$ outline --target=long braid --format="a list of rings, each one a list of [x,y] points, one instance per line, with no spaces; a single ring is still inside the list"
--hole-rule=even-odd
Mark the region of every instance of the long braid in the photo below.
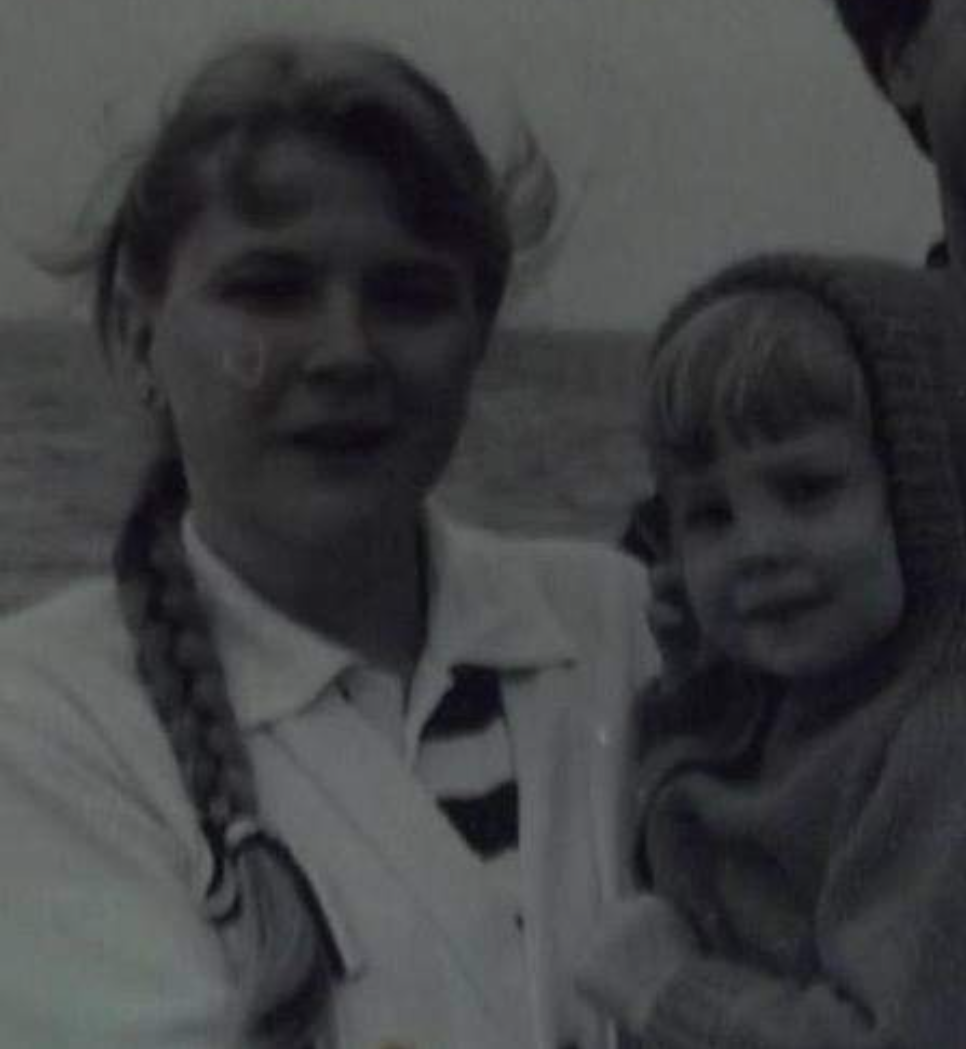
[[[246,996],[248,1037],[266,1049],[305,1049],[324,1021],[332,986],[341,972],[338,952],[309,881],[285,845],[262,828],[258,812],[253,769],[229,698],[217,649],[183,551],[179,523],[186,501],[186,485],[180,461],[170,456],[155,462],[125,523],[115,550],[115,572],[124,616],[135,647],[137,669],[173,748],[186,790],[194,806],[214,857],[214,872],[206,900],[207,916],[217,925],[233,924],[242,944],[240,979]]]

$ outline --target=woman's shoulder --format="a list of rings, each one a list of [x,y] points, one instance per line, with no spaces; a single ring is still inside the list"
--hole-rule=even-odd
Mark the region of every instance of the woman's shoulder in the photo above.
[[[462,534],[464,541],[486,555],[501,571],[527,574],[548,591],[571,592],[579,602],[609,600],[627,595],[643,600],[647,593],[646,574],[641,564],[613,546],[598,540],[578,538],[534,537],[511,533],[498,533],[460,523],[457,527]]]
[[[642,683],[654,675],[659,659],[647,626],[646,612],[648,596],[646,575],[639,563],[601,542],[580,539],[536,538],[486,531],[459,525],[461,547],[475,563],[474,577],[490,579],[489,587],[502,589],[505,598],[539,611],[557,624],[584,658],[597,662],[617,661],[625,665],[633,679]]]
[[[76,805],[89,807],[95,795],[113,812],[122,798],[151,799],[150,806],[187,826],[177,769],[163,730],[139,681],[133,653],[110,578],[97,578],[75,584],[58,594],[0,619],[0,785],[7,790],[13,782],[31,786],[32,796],[56,795],[65,811]],[[84,792],[79,794],[71,784],[84,783]],[[37,784],[48,783],[43,792]]]
[[[74,584],[56,595],[0,618],[0,717],[6,726],[15,725],[22,734],[44,739],[49,745],[74,751],[88,746],[93,751],[114,748],[122,738],[142,740],[157,733],[140,688],[133,658],[111,580],[96,578]]]
[[[87,664],[92,660],[116,660],[126,653],[126,639],[113,582],[109,577],[94,577],[75,583],[54,595],[0,617],[0,666],[5,674],[13,669],[36,665],[47,667],[60,663],[66,667],[76,661]]]
[[[516,555],[531,566],[531,570],[561,615],[575,614],[583,618],[592,616],[604,631],[609,632],[617,628],[630,629],[636,634],[646,632],[646,613],[649,592],[646,573],[640,563],[602,542],[583,540],[544,539],[518,542]]]

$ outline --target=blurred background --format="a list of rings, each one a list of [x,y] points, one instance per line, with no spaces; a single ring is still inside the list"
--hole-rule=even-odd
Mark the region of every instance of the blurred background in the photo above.
[[[65,246],[103,215],[117,189],[118,160],[149,136],[160,108],[203,54],[227,39],[268,27],[371,36],[404,50],[449,88],[497,164],[506,155],[522,117],[535,129],[561,181],[562,213],[549,250],[527,261],[507,309],[504,332],[484,372],[476,414],[446,494],[465,513],[501,527],[613,537],[643,480],[636,444],[635,383],[648,332],[673,295],[712,268],[743,252],[787,245],[876,252],[915,261],[921,258],[940,225],[929,171],[867,81],[823,0],[164,0],[4,0],[0,12],[0,444],[0,608],[15,606],[101,564],[139,459],[129,416],[119,410],[86,327],[85,288],[52,280],[35,261]]]

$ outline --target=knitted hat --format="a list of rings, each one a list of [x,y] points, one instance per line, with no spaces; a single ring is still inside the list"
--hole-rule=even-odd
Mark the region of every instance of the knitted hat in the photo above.
[[[842,325],[865,378],[876,436],[879,442],[888,481],[892,516],[909,601],[921,610],[933,607],[938,596],[966,592],[966,363],[966,350],[945,274],[911,269],[879,260],[796,254],[779,254],[752,258],[727,268],[694,289],[672,309],[655,336],[654,351],[656,355],[691,318],[717,300],[738,294],[768,291],[803,293],[831,312]]]

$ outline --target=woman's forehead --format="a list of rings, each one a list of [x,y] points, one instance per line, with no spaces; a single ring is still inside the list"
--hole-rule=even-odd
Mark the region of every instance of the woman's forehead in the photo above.
[[[369,266],[376,264],[420,261],[455,267],[459,262],[448,252],[419,238],[402,219],[390,178],[372,163],[339,151],[292,139],[266,147],[251,170],[250,183],[213,185],[202,210],[186,232],[178,250],[172,274],[172,286],[192,286],[220,270],[248,260],[284,257],[313,265]]]
[[[201,166],[208,206],[222,207],[254,225],[276,226],[287,222],[322,203],[353,205],[363,197],[370,206],[378,202],[383,210],[395,210],[394,193],[389,174],[372,160],[351,154],[331,142],[292,132],[259,141],[240,137],[231,138],[218,146]]]

